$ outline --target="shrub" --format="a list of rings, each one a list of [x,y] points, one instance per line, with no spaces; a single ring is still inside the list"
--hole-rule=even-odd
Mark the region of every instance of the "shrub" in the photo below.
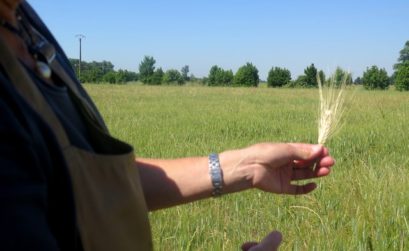
[[[389,78],[385,69],[380,69],[376,66],[375,65],[370,68],[366,68],[368,69],[363,73],[362,82],[365,89],[371,90],[375,89],[379,89],[383,90],[388,88],[390,82]]]
[[[106,73],[103,77],[103,81],[107,82],[108,83],[112,84],[116,83],[116,72],[112,71],[110,71]]]
[[[307,86],[306,81],[307,83],[307,79],[305,75],[300,75],[300,77],[299,75],[295,81],[293,81],[293,87],[303,87]]]
[[[395,81],[395,86],[396,90],[401,91],[409,91],[409,64],[407,64],[399,67],[396,72]]]
[[[259,82],[259,79],[258,70],[253,64],[249,63],[247,63],[247,64],[239,68],[233,79],[233,85],[236,86],[240,86],[257,87]]]
[[[149,83],[153,85],[161,85],[163,80],[164,74],[163,70],[160,67],[156,70],[155,70],[153,74],[150,78],[150,79]]]
[[[348,72],[344,70],[340,67],[337,67],[334,73],[331,77],[331,81],[333,81],[334,86],[339,86],[343,83],[345,82],[346,85],[349,85],[353,83],[352,77],[351,73]],[[323,79],[322,82],[324,82]]]
[[[290,83],[291,79],[291,74],[289,70],[284,68],[274,67],[269,71],[267,81],[268,87],[281,87]]]
[[[304,76],[304,81],[302,86],[309,87],[318,87],[317,76],[318,71],[314,64],[312,64],[304,70],[305,78]]]
[[[232,84],[233,80],[233,72],[230,70],[226,70],[226,71],[216,65],[210,69],[210,71],[208,77],[208,85],[211,86],[229,86]]]
[[[180,85],[184,83],[183,77],[179,71],[174,69],[167,70],[163,77],[163,82],[169,84],[175,83],[180,84]]]
[[[153,57],[147,56],[145,56],[141,63],[139,65],[139,77],[141,81],[145,84],[152,84],[151,81],[152,81],[152,77],[155,71],[155,65],[156,61]]]

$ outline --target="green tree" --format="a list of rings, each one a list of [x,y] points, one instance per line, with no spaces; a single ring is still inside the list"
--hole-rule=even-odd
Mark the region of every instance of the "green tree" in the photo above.
[[[339,86],[345,81],[346,84],[348,85],[352,84],[352,74],[344,70],[340,67],[337,67],[333,75],[331,76],[331,80],[334,81],[335,86]]]
[[[159,67],[154,73],[151,78],[151,84],[154,85],[161,85],[163,81],[164,73],[162,69],[162,68]]]
[[[180,85],[184,83],[184,81],[181,74],[178,70],[172,69],[166,71],[163,77],[163,82],[169,84],[175,83],[180,84]]]
[[[298,76],[296,80],[291,82],[292,83],[288,86],[291,87],[303,87],[307,86],[307,77],[305,75],[301,75],[299,76]]]
[[[400,51],[400,55],[398,59],[398,63],[394,65],[394,69],[397,70],[398,70],[399,67],[404,64],[408,64],[409,62],[409,41],[406,41],[406,42],[403,49]]]
[[[318,86],[317,77],[317,68],[313,65],[315,64],[311,64],[311,65],[307,67],[304,71],[305,77],[305,83],[304,83],[306,87],[316,87]]]
[[[318,73],[318,77],[319,77],[322,84],[325,84],[326,82],[326,75],[325,74],[321,69]]]
[[[267,81],[268,86],[271,87],[280,87],[288,84],[291,80],[291,74],[289,70],[284,68],[276,67],[272,67],[274,68],[271,68],[268,74]]]
[[[133,71],[129,71],[128,73],[128,77],[129,81],[138,81],[139,79],[139,74]]]
[[[156,61],[153,57],[147,56],[145,56],[141,63],[139,65],[139,77],[141,81],[145,84],[151,84],[152,82],[152,77],[155,71],[155,65]]]
[[[116,72],[114,71],[110,71],[106,73],[103,77],[103,81],[108,83],[112,84],[116,83]]]
[[[189,81],[194,82],[199,82],[200,79],[195,76],[194,74],[190,74],[189,79]]]
[[[207,84],[210,86],[215,86],[219,85],[219,79],[218,79],[221,71],[223,71],[223,69],[222,69],[216,65],[213,65],[210,70],[208,75]]]
[[[387,73],[385,69],[380,69],[376,66],[375,65],[370,68],[366,68],[368,69],[363,73],[362,81],[364,88],[370,90],[375,89],[379,89],[383,90],[388,88],[390,81]]]
[[[119,84],[123,84],[130,81],[129,78],[129,72],[127,70],[123,70],[121,69],[116,72],[115,81],[115,83]]]
[[[98,62],[96,61],[89,62],[83,61],[81,63],[81,73],[79,76],[79,60],[77,59],[69,59],[71,65],[74,70],[75,74],[80,78],[80,82],[85,83],[97,83],[102,82],[104,81],[103,76],[107,73],[111,71],[114,71],[114,66],[111,62],[107,61]]]
[[[223,70],[223,71],[220,77],[219,75],[220,83],[224,86],[231,86],[233,82],[234,78],[234,75],[232,70]]]
[[[390,85],[394,85],[396,78],[397,70],[395,70],[389,78],[390,84]]]
[[[397,69],[395,79],[395,86],[396,90],[401,91],[409,91],[409,64],[405,64],[407,65],[402,65]]]
[[[111,62],[107,61],[103,60],[105,61],[100,62],[96,62],[94,61],[90,63],[94,65],[92,67],[100,68],[102,72],[102,73],[104,76],[107,72],[114,71],[114,66]]]
[[[182,67],[181,72],[182,77],[184,81],[189,81],[189,77],[188,75],[189,71],[189,67],[190,66],[186,65]]]
[[[233,80],[233,85],[236,86],[240,86],[257,87],[259,83],[259,79],[258,70],[254,65],[250,63],[246,63],[246,65],[240,67],[236,73]]]
[[[133,72],[126,70],[119,69],[118,71],[113,71],[113,70],[108,72],[102,77],[102,81],[105,82],[112,84],[124,84],[128,82],[137,80],[137,74],[134,72]]]
[[[138,74],[134,72],[126,70],[122,70],[114,71],[114,65],[110,62],[105,60],[101,62],[94,61],[90,62],[82,61],[81,64],[81,72],[80,81],[84,83],[97,83],[101,82],[116,83],[124,83],[132,81],[138,81]],[[78,70],[79,60],[75,59],[69,59],[70,63],[78,77]]]
[[[362,84],[362,80],[361,77],[357,77],[354,81],[354,84],[357,85],[361,85]]]
[[[81,83],[98,83],[103,82],[103,76],[108,72],[104,73],[101,67],[98,67],[91,63],[91,64],[87,65],[90,66],[81,71],[80,80]],[[86,64],[81,64],[84,65]]]
[[[226,71],[216,65],[215,65],[213,66],[212,66],[209,72],[207,83],[210,86],[228,86],[232,84],[233,80],[233,73],[230,69]]]
[[[77,59],[69,58],[69,63],[70,61],[71,66],[75,73],[77,77],[78,76],[79,62],[79,60]]]

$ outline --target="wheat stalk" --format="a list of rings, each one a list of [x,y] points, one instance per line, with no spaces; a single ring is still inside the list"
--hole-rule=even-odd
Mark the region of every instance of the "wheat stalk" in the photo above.
[[[319,76],[317,76],[319,90],[320,104],[320,113],[318,123],[318,144],[325,144],[329,138],[331,138],[334,134],[338,132],[342,125],[341,123],[341,119],[345,111],[344,107],[345,103],[346,83],[347,79],[345,75],[343,78],[341,84],[337,87],[335,78],[333,76],[327,85],[323,85]]]

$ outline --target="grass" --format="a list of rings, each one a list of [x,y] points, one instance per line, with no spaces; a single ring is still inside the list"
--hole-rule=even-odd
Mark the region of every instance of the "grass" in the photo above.
[[[280,230],[284,236],[282,250],[409,250],[409,93],[390,91],[358,91],[354,94],[354,103],[348,108],[349,112],[345,114],[346,123],[340,132],[326,144],[337,161],[330,176],[317,182],[320,186],[312,194],[302,197],[274,195],[255,190],[197,202],[151,213],[150,217],[156,250],[238,250],[241,243],[247,240],[258,240],[274,229]],[[169,158],[185,156],[206,155],[211,152],[240,147],[262,141],[316,142],[319,99],[317,89],[282,89],[179,87],[154,87],[135,85],[114,86],[110,85],[86,85],[114,135],[134,145],[136,153],[140,156]]]

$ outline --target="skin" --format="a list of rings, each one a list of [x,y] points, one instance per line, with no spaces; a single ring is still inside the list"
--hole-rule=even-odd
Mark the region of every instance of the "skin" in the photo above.
[[[257,188],[267,192],[282,194],[300,195],[308,193],[315,189],[315,183],[309,183],[301,186],[292,184],[293,181],[322,177],[328,175],[331,167],[334,163],[334,159],[329,156],[327,149],[320,145],[298,144],[281,144],[263,143],[236,150],[231,150],[220,153],[219,157],[223,175],[223,194],[236,192],[252,188]],[[213,189],[208,171],[208,157],[196,157],[170,160],[150,159],[137,158],[136,163],[139,169],[148,207],[151,211],[210,197]],[[318,163],[316,169],[312,170],[314,162]]]
[[[323,177],[330,173],[330,168],[334,165],[335,161],[329,154],[327,149],[320,145],[300,144],[281,144],[263,143],[236,150],[230,150],[220,153],[219,157],[223,175],[223,194],[232,193],[254,188],[273,193],[299,195],[308,193],[316,189],[316,184],[312,182],[304,185],[294,185],[294,181]],[[156,210],[211,197],[213,188],[208,170],[208,157],[193,157],[171,160],[136,158],[135,167],[139,169],[142,185],[149,210]],[[35,71],[35,61],[29,53],[23,40],[5,28],[0,26],[0,34],[10,46],[17,57],[31,69]],[[279,232],[273,231],[260,242],[247,242],[242,245],[242,250],[277,250],[282,238]],[[17,21],[15,12],[22,0],[0,0],[0,17],[17,27]],[[48,84],[55,84],[50,80]],[[314,163],[317,167],[313,170]]]
[[[264,143],[254,145],[241,149],[222,152],[219,157],[224,179],[223,193],[231,193],[253,188],[257,188],[270,193],[298,195],[306,194],[316,189],[316,184],[312,182],[304,185],[293,184],[294,181],[306,180],[314,178],[324,177],[330,173],[330,168],[335,164],[335,160],[330,156],[327,149],[321,145],[299,144],[281,144]],[[172,160],[144,159],[136,159],[136,163],[139,169],[146,200],[149,210],[155,210],[210,197],[213,189],[208,171],[207,157],[198,157]],[[242,245],[242,250],[277,250],[282,238],[279,232],[273,231],[259,243],[255,242],[247,242]],[[315,170],[312,168],[316,164]]]

